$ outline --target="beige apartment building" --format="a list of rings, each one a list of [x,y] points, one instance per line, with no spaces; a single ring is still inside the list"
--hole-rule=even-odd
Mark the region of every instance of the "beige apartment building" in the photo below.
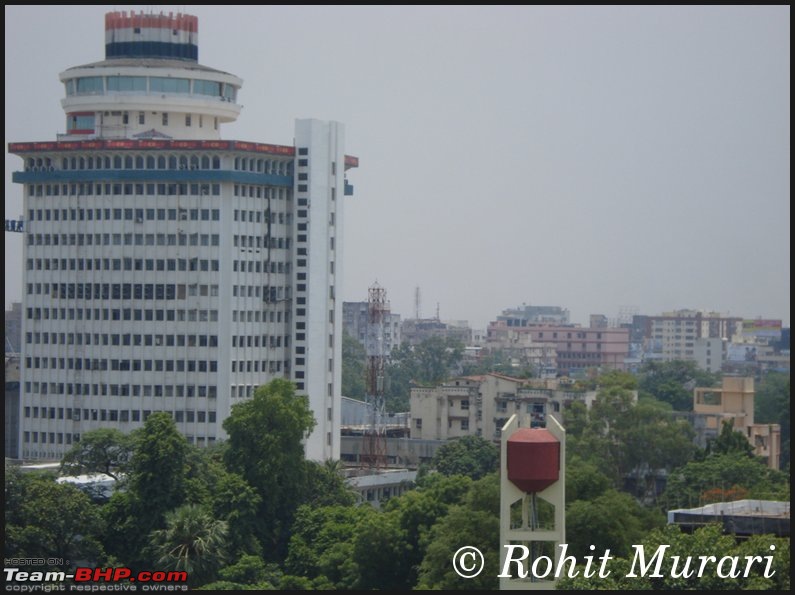
[[[569,401],[580,400],[590,407],[596,396],[596,391],[574,391],[554,382],[545,382],[534,379],[520,379],[494,373],[456,378],[436,387],[412,389],[410,399],[411,439],[442,440],[477,434],[488,440],[499,441],[501,428],[514,413],[529,417],[533,425],[545,426],[547,415],[558,414]]]
[[[780,425],[776,424],[754,424],[754,402],[755,396],[754,381],[753,377],[723,377],[722,388],[707,388],[699,387],[694,389],[694,425],[697,431],[699,440],[703,447],[709,438],[715,437],[720,433],[723,421],[732,419],[734,429],[744,434],[754,449],[754,454],[766,459],[768,466],[774,469],[779,469],[781,445]]]

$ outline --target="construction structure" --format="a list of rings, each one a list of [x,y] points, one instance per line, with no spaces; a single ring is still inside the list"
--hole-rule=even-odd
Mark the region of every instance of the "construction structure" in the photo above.
[[[386,467],[385,390],[386,352],[384,342],[384,322],[389,319],[390,307],[386,297],[386,290],[376,283],[368,289],[368,327],[365,347],[367,358],[365,394],[369,416],[368,426],[363,435],[362,462],[370,468],[381,469]]]

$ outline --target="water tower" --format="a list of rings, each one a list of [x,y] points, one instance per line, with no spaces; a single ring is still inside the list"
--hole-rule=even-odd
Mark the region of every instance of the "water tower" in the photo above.
[[[555,589],[555,581],[535,577],[533,570],[535,561],[543,562],[542,557],[553,562],[557,568],[561,544],[565,543],[565,430],[552,415],[547,416],[547,428],[530,428],[530,419],[520,428],[520,418],[514,414],[502,428],[501,439],[500,570],[504,568],[510,545],[524,546],[526,554],[521,561],[522,571],[528,578],[519,578],[517,564],[512,562],[511,578],[500,577],[500,589]],[[542,563],[535,566],[539,570],[538,575],[543,576],[547,566]]]

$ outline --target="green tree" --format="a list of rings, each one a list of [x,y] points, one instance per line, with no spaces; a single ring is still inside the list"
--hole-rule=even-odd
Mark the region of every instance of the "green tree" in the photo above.
[[[789,469],[790,453],[790,378],[789,374],[771,372],[764,376],[755,393],[755,423],[778,423],[781,428],[781,459],[780,468]]]
[[[7,466],[5,472],[5,539],[4,552],[6,557],[44,559],[55,558],[64,560],[64,569],[69,566],[69,561],[85,560],[89,563],[100,563],[104,561],[104,552],[99,540],[102,528],[102,519],[97,506],[93,504],[88,496],[70,484],[59,484],[51,474],[28,474]],[[26,567],[26,570],[45,570],[38,567]]]
[[[186,504],[168,513],[166,517],[166,528],[153,531],[150,540],[153,557],[157,562],[158,568],[165,570],[185,571],[188,575],[189,584],[195,586],[203,584],[214,579],[219,569],[227,558],[227,525],[225,521],[215,519],[198,505]]]
[[[256,529],[262,543],[265,555],[275,560],[284,558],[294,513],[306,493],[306,470],[303,441],[316,425],[306,397],[297,395],[293,383],[282,379],[275,379],[256,390],[252,399],[233,405],[231,414],[224,422],[223,427],[229,435],[225,457],[228,468],[242,476],[255,489],[261,500],[258,512]]]
[[[495,590],[498,586],[499,562],[499,515],[481,510],[474,510],[468,506],[452,506],[447,515],[434,525],[431,530],[426,553],[420,566],[417,589],[468,590]],[[455,572],[451,563],[454,553],[464,545],[477,547],[483,554],[485,561],[485,568],[475,579],[464,579]]]
[[[676,360],[667,362],[660,362],[652,361],[644,363],[640,373],[639,390],[650,394],[658,400],[670,403],[676,411],[691,411],[693,407],[693,387],[713,387],[720,378],[716,375],[699,369],[694,361]]]
[[[626,477],[631,476],[638,480],[639,495],[654,494],[654,478],[663,470],[670,470],[680,466],[693,458],[696,450],[692,442],[693,430],[685,421],[674,418],[670,411],[647,399],[634,403],[632,392],[618,385],[600,390],[592,408],[583,420],[584,411],[580,408],[576,415],[566,415],[574,419],[576,431],[567,440],[567,452],[593,465],[602,473],[608,476],[616,487],[620,487]]]
[[[610,479],[595,466],[576,455],[570,455],[567,450],[566,480],[565,494],[567,503],[582,500],[592,501],[608,490],[611,485]]]
[[[438,449],[431,462],[431,466],[444,475],[463,475],[474,479],[478,479],[497,469],[499,458],[499,451],[494,444],[479,436],[464,436],[447,442]]]
[[[583,575],[583,567],[578,567],[579,577],[560,579],[557,588],[563,590],[630,590],[634,591],[657,590],[730,590],[734,591],[768,589],[790,590],[790,552],[789,539],[776,538],[772,536],[755,536],[743,543],[738,543],[734,536],[722,534],[722,527],[716,523],[695,530],[692,534],[684,533],[675,525],[668,525],[651,531],[637,544],[642,547],[647,563],[661,545],[667,545],[658,577],[649,575],[658,574],[650,570],[644,577],[638,562],[634,560],[634,549],[629,558],[618,557],[608,562],[607,569],[611,574],[606,578],[601,578],[597,575],[588,578]],[[715,565],[708,563],[703,573],[698,572],[700,564],[699,556],[712,556],[716,559],[739,556],[739,570],[742,575],[746,569],[747,556],[762,556],[770,554],[769,545],[776,547],[772,567],[776,574],[769,578],[763,577],[765,564],[756,562],[750,566],[748,577],[739,576],[735,578],[719,576]],[[692,558],[689,572],[683,572],[688,557]],[[677,572],[672,572],[675,558],[678,564]]]
[[[400,526],[398,515],[392,511],[365,516],[357,525],[356,532],[352,539],[353,547],[352,553],[359,571],[359,577],[355,588],[362,590],[376,589],[387,590],[407,590],[411,588],[410,579],[410,562],[405,554],[408,546],[405,533]]]
[[[352,337],[346,332],[343,333],[342,356],[342,371],[341,386],[342,394],[347,397],[363,400],[365,397],[365,384],[367,360],[366,352],[364,347],[357,339]]]
[[[711,454],[702,461],[692,461],[670,473],[664,493],[660,500],[664,510],[696,507],[710,502],[739,499],[743,497],[789,501],[789,484],[785,475],[781,472],[769,469],[765,464],[742,453],[732,452],[725,454]]]
[[[642,507],[628,494],[610,489],[591,501],[577,500],[566,507],[566,530],[569,547],[568,554],[579,558],[594,553],[588,548],[595,544],[597,552],[610,548],[612,555],[625,556],[630,553],[632,544],[638,543],[649,529],[664,522],[662,515],[652,515]]]
[[[188,444],[184,436],[179,432],[171,415],[165,412],[156,412],[149,416],[141,429],[135,432],[133,437],[135,448],[130,461],[128,483],[128,489],[144,512],[146,518],[150,518],[155,525],[161,524],[167,512],[179,506],[185,497],[185,467]]]
[[[61,462],[61,470],[64,474],[103,473],[117,480],[120,474],[124,473],[132,453],[132,441],[130,436],[114,428],[101,428],[86,432],[81,436],[81,440],[73,445],[69,451],[65,454]]]
[[[227,528],[229,551],[233,559],[248,554],[262,554],[262,549],[255,531],[261,498],[242,476],[236,473],[223,471],[217,481],[212,492],[209,505],[212,512],[213,518],[224,520],[227,524]]]
[[[153,564],[146,554],[150,533],[165,526],[166,513],[183,504],[186,496],[186,461],[189,445],[168,413],[158,412],[148,416],[143,427],[132,433],[133,452],[128,466],[127,491],[114,493],[103,512],[107,525],[104,542],[109,552],[128,565],[141,569]]]
[[[356,494],[346,482],[342,472],[344,468],[341,461],[328,459],[321,464],[314,461],[306,461],[307,491],[303,501],[313,506],[352,505],[356,500]]]
[[[357,531],[357,525],[365,518],[379,513],[369,506],[331,506],[317,507],[303,505],[297,509],[284,567],[288,573],[313,579],[319,576],[325,576],[339,588],[352,588],[358,580],[358,568],[353,560],[353,539]],[[353,562],[352,566],[344,567],[348,561]],[[338,558],[340,551],[346,554]]]
[[[418,385],[435,385],[449,378],[458,368],[463,357],[464,345],[458,340],[450,338],[432,337],[415,346],[405,343],[394,349],[386,367],[386,380],[385,393],[386,409],[391,412],[409,410],[410,387]]]
[[[707,443],[706,450],[706,454],[714,453],[719,454],[740,453],[750,457],[754,457],[754,449],[743,433],[734,430],[733,419],[723,420],[720,434],[715,438],[710,439]]]

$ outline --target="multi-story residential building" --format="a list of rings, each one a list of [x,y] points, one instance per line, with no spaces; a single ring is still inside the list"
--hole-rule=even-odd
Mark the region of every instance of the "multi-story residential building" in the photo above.
[[[465,321],[445,322],[433,317],[433,319],[408,319],[402,322],[401,336],[401,340],[413,346],[433,337],[439,337],[443,339],[453,339],[459,341],[465,345],[470,345],[472,338],[472,330]]]
[[[720,372],[725,360],[725,350],[726,342],[720,338],[697,338],[693,343],[693,359],[700,369],[714,373]]]
[[[547,415],[558,414],[569,402],[582,401],[590,408],[597,395],[597,391],[575,391],[563,386],[549,387],[547,383],[533,379],[521,379],[493,373],[457,378],[433,388],[412,388],[410,397],[411,439],[442,440],[469,435],[477,435],[490,440],[499,441],[502,427],[514,413],[526,416],[532,425],[545,426]]]
[[[776,424],[757,424],[754,420],[754,404],[755,394],[753,377],[745,377],[723,376],[721,388],[698,387],[694,389],[694,407],[691,415],[696,432],[697,443],[704,448],[709,439],[717,437],[721,431],[723,421],[732,421],[734,430],[742,433],[754,449],[754,454],[764,458],[772,469],[779,469],[781,449],[780,425]]]
[[[221,140],[221,127],[239,116],[240,77],[198,63],[198,19],[190,15],[107,13],[104,60],[67,69],[59,75],[65,89],[66,133],[51,142],[11,142],[9,150],[23,159],[24,168],[12,176],[22,186],[26,223],[20,448],[22,458],[57,459],[86,431],[106,426],[128,431],[140,427],[152,411],[168,411],[189,441],[203,446],[224,437],[222,424],[234,404],[249,397],[257,386],[279,376],[294,381],[299,392],[308,395],[317,423],[305,446],[309,459],[339,458],[341,305],[336,296],[341,274],[343,196],[352,192],[344,173],[359,160],[345,155],[342,124],[308,119],[296,121],[293,145],[285,145]]]
[[[679,310],[665,313],[659,316],[645,316],[645,358],[663,361],[682,360],[696,361],[696,339],[709,339],[707,338],[729,340],[741,329],[742,318],[726,317],[716,313],[691,310]]]
[[[629,330],[624,328],[588,328],[572,325],[529,324],[525,326],[509,326],[506,320],[498,320],[490,323],[488,330],[489,344],[498,344],[508,341],[520,341],[523,336],[529,338],[530,343],[540,345],[544,344],[553,347],[555,351],[555,363],[558,374],[569,375],[580,373],[588,368],[598,368],[624,370],[629,350]]]
[[[366,346],[370,321],[369,304],[366,300],[359,302],[343,302],[343,328],[346,333],[359,341],[362,345]],[[382,316],[383,320],[381,322],[383,330],[382,336],[384,353],[388,355],[401,344],[401,315],[391,312]]]

